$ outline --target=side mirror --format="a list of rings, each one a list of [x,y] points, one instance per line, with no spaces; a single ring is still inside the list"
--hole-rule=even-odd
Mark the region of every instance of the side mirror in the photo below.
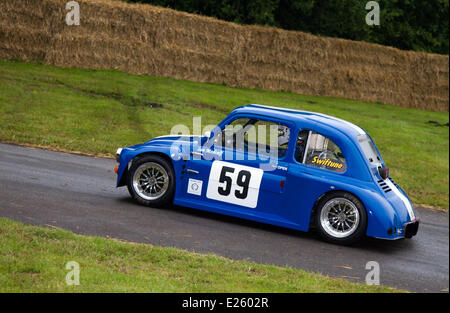
[[[206,131],[204,134],[204,136],[208,138],[208,140],[211,136],[211,132],[210,131]]]

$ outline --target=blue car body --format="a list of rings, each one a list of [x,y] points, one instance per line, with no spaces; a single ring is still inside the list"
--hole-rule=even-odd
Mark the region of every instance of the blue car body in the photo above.
[[[125,186],[130,162],[137,157],[151,153],[165,156],[172,163],[176,179],[173,204],[237,217],[308,232],[311,224],[312,213],[319,199],[331,191],[344,191],[352,194],[361,200],[367,212],[367,221],[366,236],[388,239],[396,239],[414,236],[408,233],[408,225],[418,223],[411,203],[405,192],[390,177],[383,179],[378,168],[386,168],[381,156],[376,165],[368,161],[358,141],[361,135],[369,136],[360,127],[343,120],[322,114],[281,108],[256,105],[246,105],[235,109],[218,125],[209,138],[204,136],[162,136],[144,143],[122,149],[118,157],[119,165],[117,172],[117,187]],[[335,172],[299,163],[294,158],[295,136],[291,136],[284,156],[278,160],[273,169],[262,174],[257,201],[246,206],[218,200],[207,196],[209,179],[213,164],[225,152],[223,147],[216,151],[214,145],[205,146],[214,135],[236,118],[257,118],[290,126],[291,133],[306,129],[316,132],[328,137],[340,147],[347,161],[347,169],[343,172]],[[257,168],[262,161],[236,157],[236,151],[229,151],[238,159],[233,161],[237,166]],[[193,193],[187,192],[193,181],[199,183],[194,185],[200,189]]]

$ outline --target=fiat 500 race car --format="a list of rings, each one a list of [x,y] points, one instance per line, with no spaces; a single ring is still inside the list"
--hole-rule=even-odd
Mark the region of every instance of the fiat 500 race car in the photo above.
[[[380,154],[370,136],[361,128],[344,120],[317,113],[257,105],[246,105],[235,109],[216,128],[202,136],[175,135],[158,137],[147,142],[117,150],[117,187],[127,186],[130,194],[139,203],[150,206],[161,206],[172,204],[218,213],[307,232],[314,225],[326,241],[342,244],[352,244],[365,235],[385,239],[410,238],[417,234],[419,223],[408,196],[391,178]]]

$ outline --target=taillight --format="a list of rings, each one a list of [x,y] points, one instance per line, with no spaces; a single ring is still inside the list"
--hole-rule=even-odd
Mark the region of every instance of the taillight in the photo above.
[[[387,179],[389,175],[389,168],[383,168],[379,167],[379,169],[378,167],[379,173],[382,179]]]

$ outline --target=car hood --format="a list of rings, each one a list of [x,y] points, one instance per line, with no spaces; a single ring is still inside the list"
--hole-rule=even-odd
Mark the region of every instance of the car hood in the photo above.
[[[144,143],[144,145],[170,145],[174,143],[175,142],[190,142],[194,141],[194,139],[200,140],[205,137],[204,136],[184,135],[166,135],[164,136],[160,136],[152,139]]]

